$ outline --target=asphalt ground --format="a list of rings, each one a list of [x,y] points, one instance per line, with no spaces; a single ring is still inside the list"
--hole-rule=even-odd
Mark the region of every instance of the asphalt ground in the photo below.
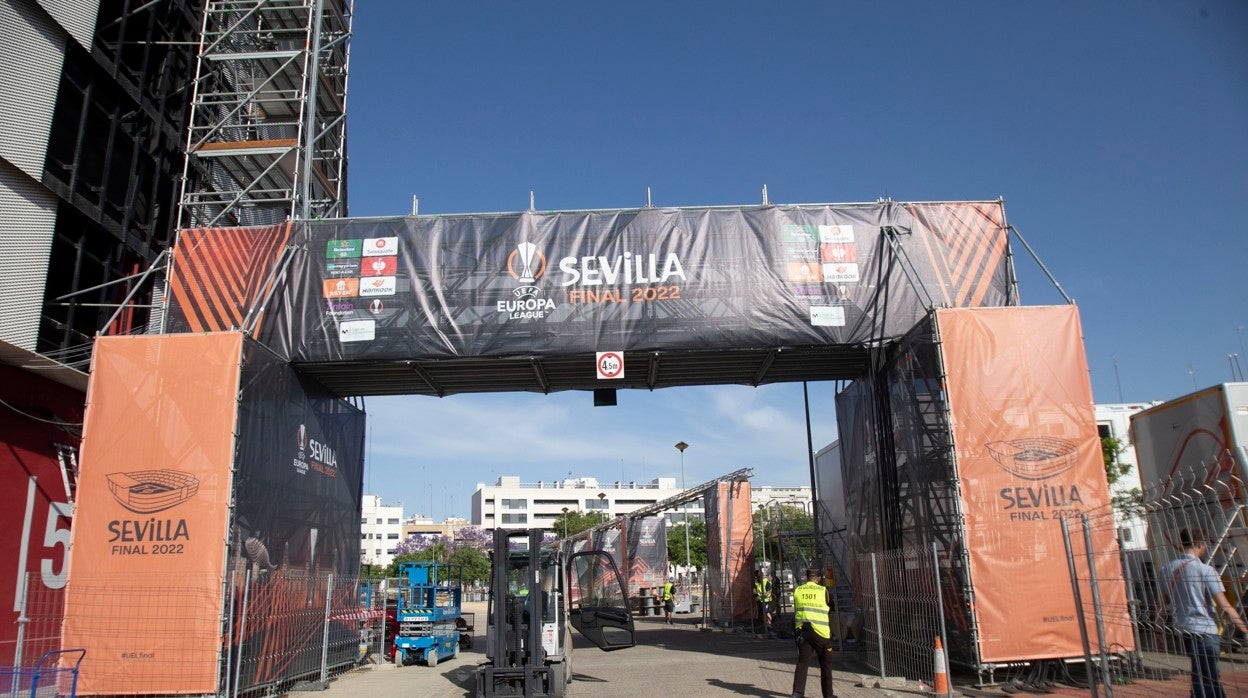
[[[753,634],[699,629],[700,616],[675,614],[673,626],[663,624],[661,618],[636,618],[635,648],[603,653],[574,632],[573,680],[567,691],[569,698],[736,695],[781,698],[790,696],[798,649],[792,640],[756,638]],[[459,658],[441,660],[435,668],[414,664],[400,668],[390,663],[370,664],[337,676],[320,695],[328,697],[367,696],[379,698],[396,697],[460,698],[474,695],[476,666],[485,661],[484,621],[481,620],[472,650],[461,650]],[[834,689],[837,696],[923,695],[918,685],[878,687],[852,652],[834,656]],[[805,696],[820,696],[818,665],[810,668]],[[465,611],[474,611],[477,619],[485,619],[485,604],[465,604]]]

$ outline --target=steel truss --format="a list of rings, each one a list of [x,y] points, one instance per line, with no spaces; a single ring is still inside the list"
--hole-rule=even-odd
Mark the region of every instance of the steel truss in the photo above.
[[[347,216],[345,139],[347,83],[352,14],[347,0],[209,0],[205,6],[178,218],[181,227],[261,225],[292,219]]]

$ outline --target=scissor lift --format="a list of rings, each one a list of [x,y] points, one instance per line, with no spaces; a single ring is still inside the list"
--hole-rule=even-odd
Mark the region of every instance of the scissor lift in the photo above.
[[[427,666],[435,667],[440,659],[459,657],[460,635],[458,624],[461,614],[462,590],[461,575],[448,565],[434,562],[406,562],[400,564],[398,592],[396,602],[396,620],[398,628],[394,643],[394,662],[396,666],[423,661]]]

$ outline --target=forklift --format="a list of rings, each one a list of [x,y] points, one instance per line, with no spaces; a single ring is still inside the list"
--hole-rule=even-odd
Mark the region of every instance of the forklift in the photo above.
[[[601,551],[585,551],[567,556],[556,546],[542,547],[544,531],[540,529],[494,530],[486,646],[487,661],[479,666],[476,676],[476,697],[513,696],[563,698],[571,681],[572,627],[602,650],[611,651],[634,646],[633,619],[622,579],[610,555]]]

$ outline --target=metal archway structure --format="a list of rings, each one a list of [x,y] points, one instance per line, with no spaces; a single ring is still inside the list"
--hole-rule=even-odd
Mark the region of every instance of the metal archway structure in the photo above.
[[[110,667],[87,660],[82,687],[96,693],[208,692],[278,685],[305,670],[303,650],[274,654],[273,639],[323,633],[325,647],[352,622],[330,612],[350,596],[331,581],[356,572],[365,417],[352,398],[368,395],[620,389],[863,378],[874,393],[864,405],[862,467],[879,473],[867,484],[879,526],[902,530],[917,505],[888,498],[905,484],[887,471],[900,461],[890,432],[903,421],[888,414],[890,395],[905,399],[905,354],[893,350],[910,332],[950,311],[1020,312],[1003,202],[876,203],[509,213],[295,221],[267,227],[182,230],[172,254],[164,335],[101,338],[97,343],[86,422],[70,570],[124,576],[131,584],[109,598],[120,622],[160,625],[159,579],[171,575],[202,600],[201,616],[187,626],[184,652],[157,665],[130,639],[106,632],[111,612],[92,605],[72,576],[64,623],[67,646],[94,646],[91,656],[123,658]],[[1076,310],[1070,307],[1057,334],[1027,318],[1004,337],[1044,334],[1081,357]],[[958,371],[976,371],[1012,349],[992,342],[995,320],[981,323],[988,351],[970,355]],[[265,614],[311,598],[325,605],[324,622]],[[885,545],[896,531],[865,530],[855,544]],[[1082,429],[1076,404],[1060,414],[1060,429]],[[973,489],[961,488],[953,496],[991,508]],[[971,587],[971,565],[959,560],[960,584]],[[347,642],[328,661],[350,661]],[[928,379],[942,397],[944,374]],[[1041,366],[1049,357],[1035,352],[1026,359]],[[728,530],[728,541],[753,539]],[[617,363],[598,363],[604,351]]]

